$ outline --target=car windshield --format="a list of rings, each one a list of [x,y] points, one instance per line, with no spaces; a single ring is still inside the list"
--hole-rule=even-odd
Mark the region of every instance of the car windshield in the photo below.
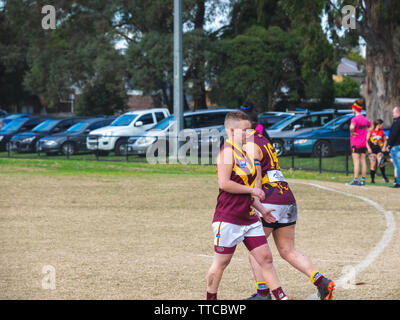
[[[292,122],[293,118],[294,119],[298,117],[295,115],[294,116],[286,117],[273,125],[267,129],[270,130],[274,130],[279,129],[284,127],[291,122]]]
[[[322,129],[335,130],[343,123],[350,118],[348,117],[340,117],[338,118],[332,119],[332,120],[325,124],[322,128]]]
[[[48,131],[52,129],[58,122],[57,120],[46,120],[35,127],[32,131],[35,132]]]
[[[22,127],[22,126],[26,121],[26,119],[15,119],[17,120],[13,120],[6,125],[0,130],[5,131],[12,131],[17,130]]]
[[[166,118],[160,122],[150,129],[151,130],[157,129],[158,130],[165,130],[171,123],[174,119],[174,117],[172,116],[168,116],[170,117]]]
[[[125,114],[116,119],[115,121],[111,123],[111,126],[127,126],[131,124],[138,116],[138,114]]]
[[[68,129],[66,132],[70,132],[68,133],[80,131],[84,129],[88,126],[89,123],[87,122],[79,122],[77,123]]]

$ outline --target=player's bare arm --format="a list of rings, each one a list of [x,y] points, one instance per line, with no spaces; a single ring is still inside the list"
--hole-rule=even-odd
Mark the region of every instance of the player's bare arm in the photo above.
[[[359,134],[355,132],[354,133],[355,128],[355,124],[352,123],[350,126],[350,135],[354,137],[355,137]]]
[[[258,198],[256,197],[254,197],[253,203],[253,207],[261,213],[264,220],[269,223],[274,223],[277,221],[275,217],[270,213],[273,211],[275,211],[275,209],[268,209],[262,205],[262,204]]]

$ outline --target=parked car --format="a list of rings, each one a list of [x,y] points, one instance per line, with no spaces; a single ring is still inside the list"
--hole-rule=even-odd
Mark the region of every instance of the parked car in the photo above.
[[[102,155],[108,155],[109,152],[114,151],[116,155],[120,155],[125,154],[126,143],[130,136],[138,135],[142,133],[146,130],[152,127],[170,115],[169,110],[165,108],[154,108],[156,109],[139,110],[126,113],[120,116],[108,126],[90,132],[87,138],[87,149]]]
[[[8,113],[4,110],[0,109],[0,118],[2,118],[6,117]]]
[[[86,145],[86,140],[89,132],[108,125],[117,118],[114,116],[110,117],[105,117],[91,118],[78,122],[65,131],[41,138],[38,143],[38,151],[44,152],[48,155],[55,155],[61,152],[64,155],[73,155],[80,151],[84,151],[87,150]]]
[[[345,114],[352,113],[352,110],[323,110],[325,111],[308,112],[296,114],[290,117],[283,119],[266,130],[271,139],[278,156],[285,154],[291,150],[291,141],[287,139],[298,135],[306,133],[319,128],[335,118]]]
[[[41,123],[32,129],[32,131],[21,133],[13,136],[10,141],[11,143],[11,150],[13,151],[22,153],[37,152],[37,142],[42,138],[46,136],[65,131],[70,127],[76,123],[87,118],[85,117],[67,117],[69,118],[47,120]]]
[[[44,116],[35,116],[33,117],[16,119],[11,121],[5,126],[1,129],[0,134],[0,151],[7,151],[7,145],[13,136],[19,133],[30,131],[36,126],[40,123],[51,118]]]
[[[259,115],[258,114],[259,123],[261,123],[262,124],[264,128],[268,128],[280,121],[291,116],[295,115],[295,113],[283,112],[265,112]]]
[[[200,154],[203,149],[209,151],[213,143],[217,143],[219,148],[221,137],[223,140],[223,135],[224,123],[226,114],[234,110],[231,109],[216,109],[214,110],[204,110],[185,112],[183,115],[183,121],[184,129],[194,129],[198,136],[198,144],[193,148],[197,149]],[[128,143],[128,151],[130,154],[145,155],[149,147],[156,143],[160,137],[164,137],[168,138],[168,134],[175,123],[173,116],[170,116],[152,128],[143,133],[142,135],[129,138]],[[202,129],[204,134],[206,131],[214,134],[209,135],[202,135]],[[168,142],[165,148],[167,148],[166,152],[168,155]]]
[[[354,114],[347,114],[332,120],[322,127],[313,131],[297,135],[293,143],[294,150],[295,154],[302,155],[309,155],[327,157],[340,153],[350,152],[349,138],[350,140],[350,133],[349,129],[351,120],[354,116]],[[362,114],[366,114],[364,110]]]
[[[0,129],[6,125],[7,124],[16,119],[25,118],[31,117],[33,115],[22,113],[10,113],[12,114],[8,114],[4,116],[6,117],[0,118]]]

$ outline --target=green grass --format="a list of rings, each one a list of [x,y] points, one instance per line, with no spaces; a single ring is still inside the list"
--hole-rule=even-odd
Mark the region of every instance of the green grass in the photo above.
[[[70,175],[74,176],[87,175],[127,175],[131,176],[160,175],[166,174],[171,175],[216,175],[216,169],[214,165],[168,164],[150,164],[146,162],[144,158],[136,159],[133,157],[129,157],[131,162],[126,162],[124,157],[118,160],[114,156],[107,159],[115,161],[95,161],[95,158],[88,160],[66,160],[64,156],[50,157],[43,156],[43,157],[33,159],[21,158],[0,158],[0,174],[22,174],[45,175]],[[317,171],[284,169],[282,170],[286,178],[311,180],[328,181],[343,183],[348,182],[352,179],[352,165],[349,160],[349,175],[338,172],[324,172],[320,173]],[[323,159],[323,167],[332,170],[344,170],[344,157],[331,158]],[[300,167],[305,169],[318,168],[318,159],[310,158],[299,158],[295,157],[295,166]],[[282,157],[280,160],[281,167],[286,168],[291,166],[291,157]],[[388,185],[381,182],[381,176],[376,176],[377,185]],[[387,167],[389,173],[393,172],[393,167],[390,163]],[[369,181],[369,175],[366,180]]]

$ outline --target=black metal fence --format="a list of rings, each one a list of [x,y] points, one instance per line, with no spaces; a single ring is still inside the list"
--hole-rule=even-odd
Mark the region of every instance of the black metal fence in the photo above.
[[[146,154],[148,150],[145,139],[140,145],[136,142],[140,137],[101,136],[67,135],[57,142],[45,142],[49,141],[56,141],[51,139],[35,142],[30,152],[23,148],[21,143],[13,141],[3,144],[3,149],[0,153],[0,158],[35,159],[55,159],[78,160],[107,161],[150,162]],[[283,139],[283,154],[279,158],[279,163],[282,169],[307,170],[321,172],[335,172],[349,175],[354,171],[349,138],[345,137],[311,139],[306,137],[287,138]],[[196,157],[192,157],[191,164],[214,165],[221,142],[217,140],[213,141],[200,141],[197,148],[187,149],[188,158],[191,152],[197,152]],[[167,158],[157,162],[157,154],[151,159],[151,163],[168,163],[169,156],[168,143],[164,154]],[[394,171],[387,153],[386,156],[387,175],[392,176]],[[371,162],[367,160],[368,168]],[[146,142],[151,144],[152,140]]]

